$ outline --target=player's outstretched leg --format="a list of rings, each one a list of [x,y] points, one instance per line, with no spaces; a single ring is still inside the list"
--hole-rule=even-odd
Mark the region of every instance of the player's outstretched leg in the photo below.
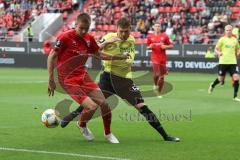
[[[80,115],[84,108],[82,107],[84,106],[79,106],[76,110],[70,113],[63,118],[60,123],[61,127],[64,128],[75,118],[79,115]]]
[[[220,83],[219,78],[216,78],[214,82],[211,83],[208,89],[208,93],[211,94],[213,91],[216,85],[218,85]]]
[[[144,105],[140,107],[137,107],[140,113],[145,117],[148,122],[154,129],[160,133],[164,140],[167,141],[179,142],[180,140],[180,138],[176,137],[169,136],[164,129],[160,122],[157,118],[155,114],[145,105]]]
[[[237,97],[239,88],[239,78],[237,74],[234,74],[232,77],[233,81],[234,95],[233,100],[239,102],[240,102],[240,99]]]
[[[110,130],[111,124],[111,109],[106,100],[104,97],[103,93],[99,90],[98,90],[91,92],[89,95],[94,102],[100,106],[101,112],[102,117],[104,126],[104,136],[108,142],[109,141],[111,143],[119,143],[118,139],[115,137],[113,133],[111,133],[111,128]],[[80,126],[82,127],[86,127],[86,123],[87,123],[86,119],[90,119],[87,117],[91,116],[90,113],[86,112],[81,114],[81,121]]]

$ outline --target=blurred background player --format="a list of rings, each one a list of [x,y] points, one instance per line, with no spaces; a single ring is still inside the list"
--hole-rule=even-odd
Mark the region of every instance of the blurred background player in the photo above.
[[[92,81],[85,68],[85,64],[89,56],[96,56],[96,57],[108,60],[113,59],[126,59],[128,56],[122,55],[113,57],[99,52],[99,48],[94,38],[87,33],[91,22],[89,15],[85,13],[82,13],[77,16],[75,29],[70,30],[61,34],[57,39],[56,44],[54,48],[50,53],[48,57],[48,61],[49,81],[48,90],[49,96],[53,96],[56,85],[54,77],[54,61],[56,60],[58,76],[57,79],[60,85],[66,93],[68,93],[76,102],[80,104],[84,107],[88,109],[88,112],[93,112],[98,106],[106,108],[109,108],[109,106],[104,97],[104,96],[96,83]],[[91,140],[95,137],[91,137],[90,131],[85,127],[79,127],[81,132],[84,132],[88,139]],[[104,126],[106,130],[110,130],[110,126],[108,122],[109,117],[103,115]],[[114,134],[111,134],[110,138],[114,138]]]
[[[167,62],[166,49],[170,49],[173,48],[173,45],[166,33],[162,32],[161,25],[156,23],[153,27],[154,31],[154,33],[147,36],[147,47],[148,49],[152,49],[151,58],[153,67],[153,71],[154,89],[158,91],[159,95],[159,96],[157,97],[162,98],[161,94],[164,84],[164,75],[167,74],[167,70],[166,63]]]
[[[129,58],[127,60],[111,61],[104,61],[103,66],[104,64],[104,71],[101,75],[99,85],[101,89],[104,94],[105,98],[107,98],[114,94],[124,99],[130,104],[136,108],[139,112],[139,113],[143,115],[151,126],[163,137],[165,141],[172,141],[177,142],[181,140],[176,137],[172,137],[168,135],[154,113],[150,110],[146,104],[145,104],[140,91],[138,87],[134,83],[132,80],[131,66],[133,62],[135,55],[135,41],[134,37],[130,35],[131,28],[130,25],[130,21],[126,18],[120,18],[117,24],[117,33],[109,33],[102,38],[99,43],[100,48],[103,48],[103,52],[108,54],[114,56],[114,55],[129,54]],[[80,127],[86,127],[86,122],[85,117],[92,117],[92,113],[88,112],[84,112],[81,114],[80,123]],[[109,116],[107,117],[111,117],[111,112],[108,112]],[[79,109],[82,107],[80,105]]]
[[[239,86],[239,77],[238,72],[239,74],[239,69],[237,65],[237,56],[239,56],[239,45],[238,41],[235,36],[232,35],[232,29],[233,29],[231,25],[227,25],[226,27],[225,25],[225,35],[219,39],[216,45],[215,51],[219,58],[219,63],[218,72],[219,76],[218,77],[215,81],[210,84],[208,91],[210,93],[212,93],[213,90],[217,84],[224,81],[225,76],[228,71],[230,75],[231,76],[233,81],[233,85],[234,91],[233,100],[236,101],[240,102],[240,99],[238,98],[237,97]]]
[[[205,58],[215,58],[215,54],[212,46],[209,46],[207,51],[205,55]]]

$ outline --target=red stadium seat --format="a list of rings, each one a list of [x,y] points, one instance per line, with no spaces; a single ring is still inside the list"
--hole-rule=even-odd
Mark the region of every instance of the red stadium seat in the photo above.
[[[164,12],[165,11],[164,7],[159,7],[158,9],[160,13]]]
[[[190,12],[191,13],[195,13],[199,10],[195,7],[191,7]]]
[[[240,8],[238,7],[232,7],[231,10],[232,13],[239,13],[240,12]]]
[[[171,12],[171,7],[166,7],[164,11],[164,12],[168,12],[166,13]]]
[[[98,30],[103,30],[103,25],[97,25],[96,28]]]
[[[172,12],[174,13],[179,12],[178,7],[172,7],[171,9],[171,13]]]
[[[139,39],[136,39],[135,43],[136,41],[136,44],[146,44],[147,43],[147,39],[137,38]]]
[[[115,31],[116,30],[116,26],[114,25],[110,25],[109,27],[109,31]]]
[[[235,5],[236,7],[240,7],[240,1],[237,1]]]
[[[107,24],[103,25],[102,31],[103,30],[104,31],[108,31],[109,29],[109,25],[105,25]]]
[[[8,31],[7,35],[10,37],[14,36],[14,32],[15,31],[11,30],[9,31]]]
[[[141,37],[141,33],[139,32],[133,32],[131,33],[133,37],[134,36],[136,38],[140,38]]]

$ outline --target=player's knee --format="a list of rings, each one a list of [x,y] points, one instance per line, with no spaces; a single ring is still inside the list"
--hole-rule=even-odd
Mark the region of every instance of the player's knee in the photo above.
[[[105,100],[101,100],[99,104],[100,107],[108,107],[109,106],[106,100],[104,99]]]
[[[222,82],[224,81],[224,77],[223,76],[219,76],[218,79],[221,83]]]
[[[98,106],[96,103],[92,103],[92,104],[87,105],[87,109],[92,110],[96,110]]]
[[[138,103],[140,104],[136,104],[135,107],[135,108],[139,110],[140,109],[146,104],[143,103]]]
[[[239,78],[238,74],[234,74],[232,77],[233,77],[233,81],[238,81],[239,79]]]

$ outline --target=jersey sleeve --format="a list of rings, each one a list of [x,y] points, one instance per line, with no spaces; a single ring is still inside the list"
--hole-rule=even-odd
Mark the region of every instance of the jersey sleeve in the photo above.
[[[63,34],[61,35],[57,38],[57,39],[53,49],[55,50],[53,51],[63,51],[65,49],[67,42],[67,40]]]
[[[166,35],[166,37],[165,41],[166,45],[172,45],[172,43],[169,37],[169,36]]]
[[[220,38],[217,43],[216,46],[216,48],[221,50],[223,43],[223,38]]]

